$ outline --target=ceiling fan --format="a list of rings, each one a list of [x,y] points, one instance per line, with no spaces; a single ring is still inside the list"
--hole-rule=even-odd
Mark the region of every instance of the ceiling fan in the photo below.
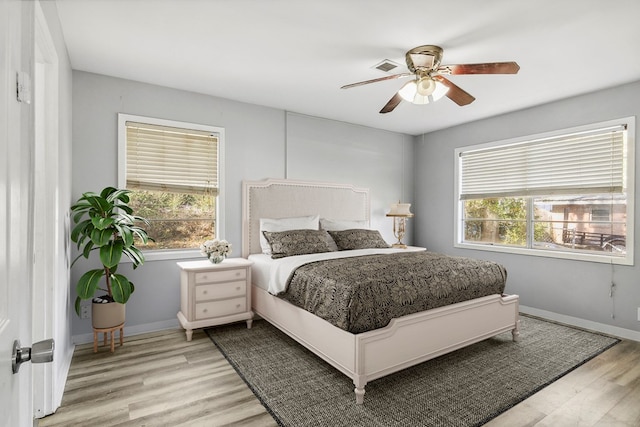
[[[516,61],[472,64],[440,65],[443,52],[441,47],[433,45],[422,45],[414,48],[405,53],[405,57],[409,73],[402,73],[350,84],[340,87],[345,89],[382,81],[414,76],[414,79],[404,85],[387,103],[379,112],[383,114],[393,111],[403,100],[417,104],[425,104],[436,101],[446,95],[450,99],[460,106],[467,105],[474,101],[474,97],[449,80],[443,75],[488,74],[516,74],[520,68]]]

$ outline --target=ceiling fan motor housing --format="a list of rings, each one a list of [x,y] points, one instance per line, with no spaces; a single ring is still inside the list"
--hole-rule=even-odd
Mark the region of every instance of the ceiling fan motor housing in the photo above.
[[[408,68],[412,73],[421,74],[425,74],[438,68],[441,62],[443,51],[441,47],[433,45],[424,45],[413,48],[406,53],[405,57]]]

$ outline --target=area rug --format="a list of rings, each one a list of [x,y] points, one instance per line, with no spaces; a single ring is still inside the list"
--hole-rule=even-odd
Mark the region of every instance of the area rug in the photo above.
[[[521,340],[516,343],[512,342],[510,333],[503,334],[366,384],[365,405],[356,405],[352,381],[264,320],[255,321],[252,329],[247,329],[245,323],[216,327],[207,331],[212,340],[266,408],[279,425],[295,427],[306,426],[402,426],[457,427],[480,426],[617,343],[617,339],[525,316],[521,320]]]

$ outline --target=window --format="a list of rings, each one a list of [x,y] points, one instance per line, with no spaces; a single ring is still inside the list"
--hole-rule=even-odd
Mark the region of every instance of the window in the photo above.
[[[456,246],[461,247],[625,264],[633,264],[633,221],[634,117],[542,135],[457,149],[457,199]]]
[[[591,221],[593,222],[597,222],[601,221],[608,222],[611,220],[611,211],[610,207],[604,206],[606,207],[595,207],[591,208]]]
[[[145,228],[155,241],[146,246],[145,250],[174,249],[196,249],[203,241],[216,237],[220,228],[221,194],[220,172],[224,130],[220,128],[123,114],[119,114],[119,187],[132,190],[130,203],[137,215],[147,218],[151,224]]]

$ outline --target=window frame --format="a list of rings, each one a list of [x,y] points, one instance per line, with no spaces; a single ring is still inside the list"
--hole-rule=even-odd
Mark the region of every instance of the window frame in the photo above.
[[[225,155],[225,128],[215,126],[135,115],[123,113],[118,113],[118,156],[117,160],[118,166],[118,188],[126,188],[126,171],[127,151],[126,122],[136,122],[155,125],[203,131],[214,133],[218,135],[218,193],[216,202],[215,235],[224,239],[225,221],[224,215],[225,197],[225,181],[224,177]],[[199,248],[179,249],[167,249],[145,250],[143,245],[140,249],[144,251],[146,261],[182,259],[201,257]]]
[[[635,116],[623,118],[574,127],[509,139],[455,148],[454,184],[455,188],[454,207],[454,247],[458,248],[517,254],[593,262],[624,265],[634,265],[634,243],[635,171]],[[460,197],[461,189],[461,153],[468,151],[506,146],[539,139],[555,137],[609,127],[617,125],[627,125],[627,148],[624,160],[627,203],[626,221],[627,234],[626,257],[611,256],[604,253],[569,252],[543,249],[531,247],[532,233],[528,231],[533,227],[534,220],[532,211],[533,199],[537,196],[522,196],[528,199],[529,208],[527,212],[527,247],[517,247],[465,242],[464,237],[463,217],[464,213],[463,202]]]

